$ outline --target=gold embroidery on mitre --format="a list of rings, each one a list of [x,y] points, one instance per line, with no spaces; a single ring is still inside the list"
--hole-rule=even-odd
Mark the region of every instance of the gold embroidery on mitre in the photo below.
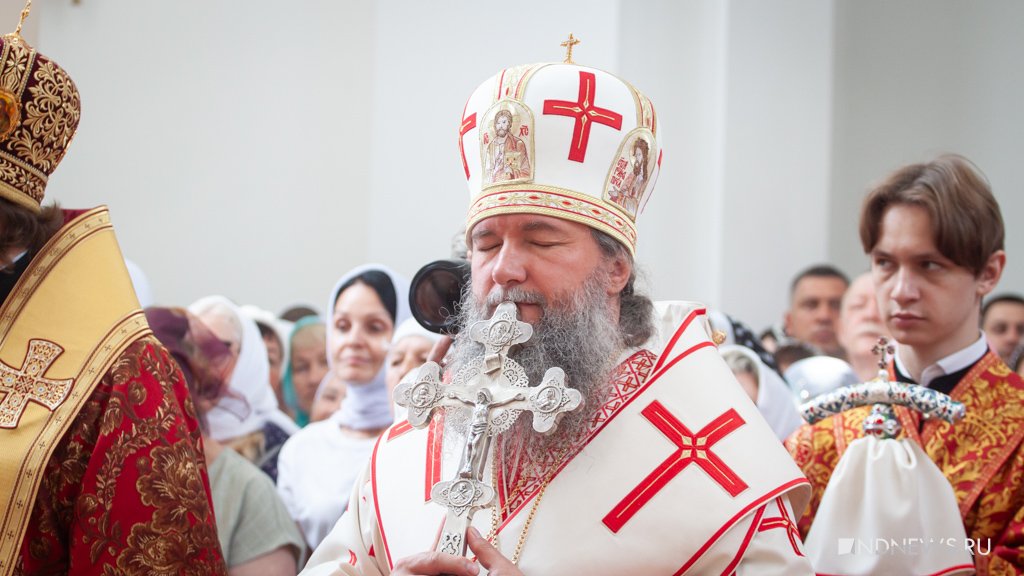
[[[498,80],[495,84],[492,102],[496,102],[504,98],[509,98],[521,100],[526,86],[533,75],[540,69],[549,65],[548,63],[533,63],[535,64],[521,65],[504,69],[498,76]]]
[[[60,162],[76,130],[80,116],[80,101],[77,89],[68,74],[53,61],[39,54],[17,34],[6,34],[1,40],[3,47],[0,53],[0,92],[5,96],[3,104],[5,121],[0,123],[0,135],[7,128],[6,138],[0,138],[0,196],[37,211],[43,198],[48,177]],[[17,121],[7,122],[14,119],[7,104],[8,96],[11,103],[17,104]]]
[[[18,35],[9,34],[3,37],[3,50],[0,56],[0,87],[10,92],[19,98],[29,78],[26,72],[30,66],[30,61],[34,59],[35,53]]]
[[[534,170],[534,125],[532,113],[526,105],[519,101],[511,99],[501,99],[484,113],[479,126],[479,133],[482,169],[481,184],[484,189],[497,185],[532,182]]]
[[[73,379],[54,380],[44,375],[59,355],[63,353],[63,348],[55,343],[40,339],[29,340],[28,350],[21,368],[17,369],[0,361],[0,390],[5,396],[0,402],[0,428],[16,428],[29,402],[33,402],[43,406],[52,412],[66,400],[73,384]]]
[[[638,125],[649,128],[655,136],[657,133],[657,117],[652,101],[630,84],[627,83],[634,98],[637,107]]]
[[[508,213],[532,213],[552,216],[581,223],[605,232],[622,242],[633,254],[636,244],[636,230],[632,220],[625,215],[617,206],[585,194],[551,186],[535,185],[526,186],[510,185],[486,192],[473,201],[467,217],[467,230],[471,230],[477,222],[491,216]]]
[[[618,206],[635,222],[640,205],[651,183],[658,151],[657,144],[653,134],[649,129],[641,127],[633,130],[623,139],[619,149],[610,167],[604,188],[603,199],[607,202]]]
[[[25,129],[18,132],[13,142],[15,150],[30,163],[47,173],[51,173],[63,157],[77,127],[80,116],[79,94],[71,79],[63,70],[47,59],[37,59],[38,65],[32,74],[36,84],[28,88],[31,97],[25,102],[23,125]]]

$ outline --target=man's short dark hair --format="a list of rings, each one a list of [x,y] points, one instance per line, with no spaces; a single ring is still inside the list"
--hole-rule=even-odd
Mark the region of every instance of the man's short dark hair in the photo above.
[[[1006,302],[1019,304],[1024,306],[1024,297],[1017,294],[1009,293],[1005,293],[1003,294],[995,295],[986,300],[982,307],[981,312],[980,321],[983,325],[986,315],[991,307],[996,304]]]
[[[828,264],[816,264],[804,270],[795,276],[791,284],[790,291],[790,298],[795,294],[796,288],[800,281],[807,277],[824,278],[839,278],[847,287],[850,282],[849,278],[841,271],[837,268]]]

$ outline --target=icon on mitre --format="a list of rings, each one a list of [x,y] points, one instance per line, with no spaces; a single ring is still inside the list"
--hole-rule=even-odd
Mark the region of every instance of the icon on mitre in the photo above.
[[[481,149],[483,160],[483,186],[531,181],[533,176],[532,158],[533,142],[532,117],[529,111],[522,103],[506,99],[499,102],[485,114],[481,135]]]
[[[635,220],[645,193],[651,180],[654,169],[655,146],[654,139],[646,129],[640,129],[629,135],[624,140],[609,173],[605,194],[606,200],[620,207],[630,217]]]

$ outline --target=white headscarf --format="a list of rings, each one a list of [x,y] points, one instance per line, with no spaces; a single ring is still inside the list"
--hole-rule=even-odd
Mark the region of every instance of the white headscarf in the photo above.
[[[801,404],[809,401],[819,395],[829,392],[840,387],[859,383],[859,378],[848,363],[840,359],[828,356],[813,356],[795,362],[789,366],[783,374],[790,387],[797,402]]]
[[[720,354],[738,353],[752,361],[757,368],[758,390],[755,404],[762,415],[780,440],[784,440],[803,422],[797,410],[790,391],[782,378],[762,361],[756,352],[744,346],[732,345],[721,345],[719,349]]]
[[[276,335],[281,345],[281,357],[282,375],[289,362],[289,340],[293,329],[294,323],[277,317],[271,312],[254,305],[249,304],[239,307],[240,312],[258,323],[262,323],[270,328]]]
[[[191,304],[187,309],[199,317],[217,309],[236,317],[242,328],[238,358],[228,384],[228,391],[207,414],[211,438],[220,441],[225,441],[261,430],[267,422],[272,422],[290,435],[299,429],[287,415],[279,411],[277,401],[269,383],[269,365],[266,348],[256,323],[246,315],[232,302],[223,296],[216,295],[202,298]]]
[[[330,419],[338,424],[356,430],[369,430],[386,427],[393,422],[385,380],[386,362],[382,362],[381,368],[369,383],[346,382],[346,395],[339,409]],[[388,276],[394,289],[396,300],[394,326],[397,327],[411,316],[408,301],[408,281],[385,266],[378,264],[368,264],[354,268],[339,279],[332,290],[327,308],[327,355],[331,374],[335,369],[332,353],[334,338],[334,309],[342,287],[352,279],[368,271],[379,271]]]

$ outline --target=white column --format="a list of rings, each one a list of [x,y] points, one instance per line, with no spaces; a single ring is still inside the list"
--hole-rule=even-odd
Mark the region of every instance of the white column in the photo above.
[[[832,31],[833,2],[814,0],[708,2],[651,2],[642,4],[646,12],[630,1],[623,4],[623,72],[651,95],[660,112],[664,128],[666,152],[661,179],[640,225],[641,260],[650,271],[656,298],[698,299],[746,322],[756,330],[776,321],[786,303],[788,278],[804,266],[827,259],[827,225],[831,135]]]

